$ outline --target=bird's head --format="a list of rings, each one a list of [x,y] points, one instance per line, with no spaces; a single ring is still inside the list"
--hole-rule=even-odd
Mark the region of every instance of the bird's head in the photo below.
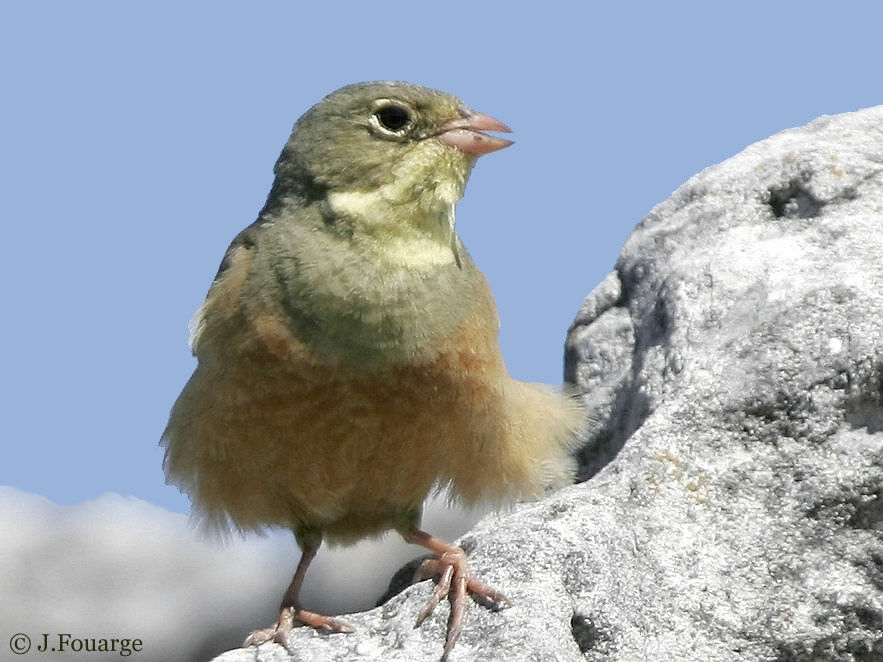
[[[325,202],[327,229],[363,239],[360,244],[365,250],[378,245],[394,261],[432,266],[454,260],[460,266],[460,250],[455,228],[455,206],[463,195],[472,166],[480,155],[504,148],[513,143],[484,131],[510,132],[505,124],[487,115],[473,111],[454,95],[403,82],[373,82],[351,85],[334,92],[312,107],[297,121],[275,167],[276,178],[270,200],[286,208],[285,199],[311,199]]]
[[[386,186],[389,194],[418,197],[428,190],[438,189],[444,197],[461,196],[471,168],[478,156],[504,148],[513,141],[489,135],[483,131],[511,131],[505,124],[486,115],[473,111],[455,96],[414,84],[398,82],[372,82],[350,85],[334,92],[315,105],[298,120],[276,166],[277,183],[287,190],[310,187],[317,192],[371,192]]]

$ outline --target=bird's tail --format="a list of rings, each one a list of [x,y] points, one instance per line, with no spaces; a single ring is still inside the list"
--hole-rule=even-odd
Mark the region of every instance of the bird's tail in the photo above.
[[[577,465],[573,454],[586,436],[587,416],[581,400],[570,392],[541,384],[509,380],[495,401],[498,408],[486,417],[493,422],[482,426],[483,434],[473,441],[473,450],[469,453],[457,453],[448,461],[452,471],[439,488],[450,487],[451,500],[468,504],[487,502],[500,506],[515,500],[540,498],[547,491],[573,484]]]
[[[518,491],[520,497],[538,497],[548,490],[560,488],[573,483],[576,470],[575,452],[586,437],[587,416],[584,405],[579,397],[565,388],[557,389],[544,384],[514,381],[508,385],[513,391],[507,399],[510,409],[508,418],[512,433],[510,437],[512,466],[509,470],[522,486]]]

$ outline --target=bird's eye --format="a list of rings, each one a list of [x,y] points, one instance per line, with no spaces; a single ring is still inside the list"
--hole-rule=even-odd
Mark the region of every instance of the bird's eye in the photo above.
[[[377,109],[374,114],[381,126],[385,129],[392,132],[399,132],[411,123],[411,114],[407,109],[399,105],[390,104]]]

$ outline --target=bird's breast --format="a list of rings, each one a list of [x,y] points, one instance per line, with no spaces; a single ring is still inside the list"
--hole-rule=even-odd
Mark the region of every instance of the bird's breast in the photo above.
[[[477,306],[489,308],[486,314],[495,319],[496,313],[486,282],[464,251],[464,262],[457,266],[450,248],[428,237],[400,236],[391,237],[363,235],[355,238],[324,232],[303,233],[292,250],[295,260],[278,260],[269,267],[275,273],[279,307],[292,334],[309,345],[320,359],[330,364],[349,364],[359,368],[382,367],[431,360],[443,347],[446,338],[454,335]]]

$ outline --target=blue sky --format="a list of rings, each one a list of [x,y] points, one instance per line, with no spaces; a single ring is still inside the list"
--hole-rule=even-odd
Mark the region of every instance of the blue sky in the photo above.
[[[653,3],[432,3],[388,3],[66,2],[5,2],[0,9],[0,63],[3,91],[0,130],[1,207],[6,248],[0,266],[4,286],[2,398],[4,422],[0,484],[39,494],[59,504],[73,504],[110,492],[132,495],[177,512],[187,512],[188,500],[163,482],[159,441],[169,408],[195,365],[187,344],[187,322],[201,301],[230,238],[254,219],[270,187],[274,162],[296,118],[321,97],[346,83],[377,79],[409,80],[448,91],[514,127],[516,146],[480,160],[458,212],[458,227],[470,252],[491,281],[500,308],[504,356],[514,377],[559,383],[564,333],[585,295],[606,275],[635,224],[691,175],[778,131],[828,115],[880,104],[881,10],[876,3]]]

